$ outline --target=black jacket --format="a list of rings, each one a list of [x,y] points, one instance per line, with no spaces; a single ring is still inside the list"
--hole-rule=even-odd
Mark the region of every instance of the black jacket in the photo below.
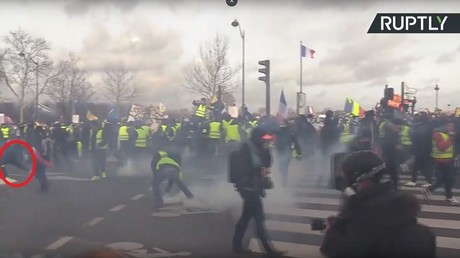
[[[271,167],[272,161],[272,157],[271,153],[269,149],[263,149],[257,154],[260,159],[260,163],[258,166],[254,166],[251,157],[253,151],[250,147],[250,143],[246,142],[241,145],[241,150],[239,164],[239,168],[243,171],[240,173],[246,175],[246,176],[242,183],[235,186],[240,190],[247,190],[258,191],[262,190],[260,185],[261,181],[261,173],[260,173],[262,166],[267,168]]]
[[[419,157],[430,158],[432,147],[432,136],[433,128],[432,124],[428,122],[419,123],[412,126],[412,128],[410,137],[412,142],[412,151],[414,155]]]
[[[293,130],[292,131],[290,127],[281,127],[275,134],[276,139],[275,144],[275,149],[279,152],[291,152],[293,146],[299,156],[300,154],[301,156],[301,151],[297,136]]]
[[[364,193],[359,193],[350,197],[340,213],[339,219],[326,232],[324,241],[321,247],[321,252],[329,258],[349,257],[360,258],[381,258],[385,257],[408,258],[436,258],[436,244],[434,232],[426,226],[418,224],[416,218],[421,209],[420,205],[414,196],[404,192],[393,190],[391,183],[383,183]]]

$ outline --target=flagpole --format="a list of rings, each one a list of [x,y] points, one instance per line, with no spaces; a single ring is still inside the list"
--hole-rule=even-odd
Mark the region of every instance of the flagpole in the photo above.
[[[300,41],[300,51],[301,49],[300,53],[301,51],[300,56],[300,93],[302,93],[302,41]]]

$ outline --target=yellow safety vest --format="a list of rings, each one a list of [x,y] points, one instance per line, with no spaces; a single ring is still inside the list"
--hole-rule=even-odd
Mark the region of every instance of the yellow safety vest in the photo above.
[[[230,124],[232,125],[228,125],[226,129],[226,137],[225,141],[228,142],[232,140],[235,141],[241,141],[241,137],[239,131],[239,125],[237,124]]]
[[[212,139],[220,139],[221,137],[221,123],[219,122],[211,122],[210,125],[209,138]]]
[[[201,104],[197,107],[196,111],[195,116],[196,114],[196,117],[204,118],[206,114],[206,105],[202,104]]]
[[[6,127],[2,127],[1,130],[3,139],[9,139],[10,137],[10,128]]]
[[[77,147],[78,157],[82,157],[82,143],[81,141],[77,141]]]
[[[168,157],[167,153],[163,151],[159,151],[159,153],[161,157],[161,159],[157,162],[156,169],[159,170],[160,166],[163,165],[167,164],[175,166],[180,169],[180,165],[174,160],[169,157]]]
[[[400,144],[405,146],[409,146],[413,144],[412,143],[409,135],[410,127],[404,125],[400,134]]]
[[[118,137],[118,141],[128,141],[129,139],[128,126],[124,125],[119,128]]]
[[[145,130],[141,128],[137,128],[139,129],[136,129],[138,135],[137,136],[136,143],[135,141],[135,146],[141,148],[146,148],[147,146],[147,132],[145,132]]]
[[[379,137],[382,138],[385,136],[385,129],[388,122],[388,120],[386,120],[382,122],[379,126]]]
[[[145,131],[149,137],[150,134],[150,130],[151,131],[150,127],[146,125],[145,125],[141,127],[144,131],[145,129]]]
[[[432,157],[436,159],[444,159],[453,158],[454,156],[454,151],[453,144],[450,145],[446,150],[442,151],[441,151],[436,147],[436,143],[433,136],[432,143],[432,148],[431,157]],[[444,141],[448,140],[449,139],[449,135],[445,133],[441,132],[439,132],[441,135]]]
[[[343,132],[341,133],[339,141],[341,142],[339,143],[348,143],[352,141],[353,137],[350,132],[350,126],[351,125],[347,124],[342,125],[344,126]]]
[[[172,127],[171,125],[171,129],[172,133],[171,135],[168,135],[168,139],[171,141],[173,141],[175,139],[176,133],[176,129],[177,131],[176,127]]]
[[[228,120],[230,121],[223,120],[222,123],[223,127],[226,128],[230,125],[231,125],[231,124],[233,121],[233,119]]]
[[[99,145],[102,141],[102,139],[103,129],[99,129],[96,135],[96,149],[107,149],[107,143],[103,144],[105,145],[99,146]]]

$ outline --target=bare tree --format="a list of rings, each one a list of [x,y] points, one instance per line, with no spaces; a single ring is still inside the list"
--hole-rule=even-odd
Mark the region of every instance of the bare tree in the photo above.
[[[10,31],[8,35],[4,38],[7,48],[2,51],[0,62],[0,78],[17,100],[20,110],[20,122],[24,121],[24,108],[26,105],[27,98],[30,93],[35,93],[34,98],[37,106],[39,96],[43,94],[47,86],[49,81],[52,77],[53,63],[48,54],[50,47],[48,42],[44,38],[34,37],[20,29],[14,31]],[[40,78],[45,78],[40,87]]]
[[[71,111],[71,115],[75,113],[75,102],[87,102],[94,98],[95,93],[93,89],[93,85],[89,82],[87,80],[90,74],[85,70],[78,67],[79,60],[74,53],[70,53],[67,60],[60,61],[57,67],[57,76],[51,79],[49,85],[46,90],[46,94],[52,98],[54,102],[63,104],[67,110]]]
[[[134,78],[133,74],[123,65],[119,65],[110,69],[105,72],[103,80],[105,84],[104,90],[106,98],[110,101],[119,109],[124,102],[130,101],[138,97],[140,93],[138,87],[133,83]]]
[[[185,83],[183,87],[194,93],[199,94],[209,99],[218,94],[220,86],[222,96],[228,96],[239,90],[240,83],[234,79],[240,67],[234,68],[230,67],[228,57],[228,40],[216,34],[216,38],[212,41],[200,46],[200,60],[194,60],[188,67],[185,74]],[[231,101],[231,98],[226,101]]]

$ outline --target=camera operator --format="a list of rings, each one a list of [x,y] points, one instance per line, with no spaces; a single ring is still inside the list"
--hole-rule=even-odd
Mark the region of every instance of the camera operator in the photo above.
[[[269,177],[270,171],[269,169],[272,163],[272,158],[269,146],[270,141],[273,137],[259,127],[256,127],[252,133],[249,141],[242,144],[237,160],[231,160],[230,162],[238,163],[238,167],[242,176],[235,184],[236,188],[243,200],[243,209],[242,214],[236,226],[233,238],[233,251],[237,253],[245,253],[250,251],[243,248],[242,243],[245,231],[251,218],[254,218],[255,222],[257,236],[260,240],[265,251],[270,257],[280,257],[283,253],[273,248],[268,239],[264,224],[265,220],[265,216],[261,197],[265,197],[265,191],[274,187],[273,183]]]
[[[345,191],[345,199],[337,217],[327,218],[325,237],[320,250],[328,258],[349,257],[401,257],[436,258],[436,242],[434,233],[427,227],[417,223],[417,216],[421,209],[420,205],[414,196],[394,189],[392,182],[380,182],[386,168],[382,160],[373,151],[357,151],[349,154],[342,163],[343,174],[344,180],[348,187]]]

